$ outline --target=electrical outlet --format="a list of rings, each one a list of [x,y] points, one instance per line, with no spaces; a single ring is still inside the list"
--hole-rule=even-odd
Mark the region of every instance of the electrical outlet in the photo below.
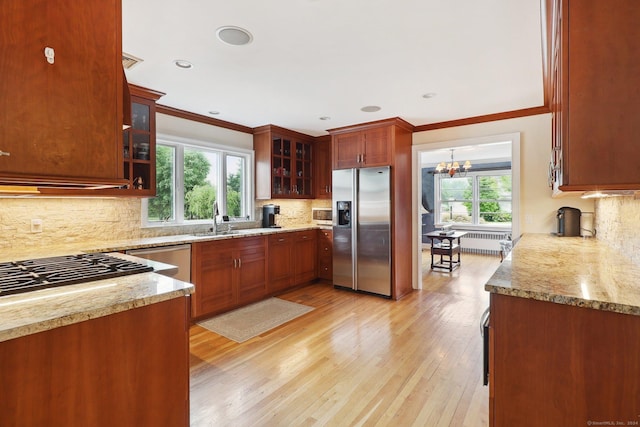
[[[43,230],[43,221],[40,219],[31,219],[31,233],[41,233]]]

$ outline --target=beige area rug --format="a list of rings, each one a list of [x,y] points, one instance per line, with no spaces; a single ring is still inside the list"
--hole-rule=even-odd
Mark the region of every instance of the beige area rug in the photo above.
[[[232,340],[240,343],[259,335],[313,310],[315,308],[277,298],[271,298],[269,299],[240,308],[197,323],[203,327]]]

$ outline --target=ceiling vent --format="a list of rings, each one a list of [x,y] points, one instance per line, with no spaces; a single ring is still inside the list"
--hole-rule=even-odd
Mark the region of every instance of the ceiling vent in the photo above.
[[[123,52],[122,55],[122,63],[125,70],[129,70],[131,69],[140,62],[144,61],[143,60],[127,53]]]

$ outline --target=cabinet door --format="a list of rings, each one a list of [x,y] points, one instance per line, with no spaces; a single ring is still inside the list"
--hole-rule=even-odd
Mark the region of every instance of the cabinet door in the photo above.
[[[368,167],[373,166],[385,166],[391,164],[391,148],[392,144],[391,137],[391,127],[384,127],[363,131],[362,143],[364,147],[363,152],[363,164]]]
[[[293,262],[293,250],[294,244],[293,233],[280,233],[269,236],[268,277],[268,289],[269,293],[278,292],[290,288],[293,284],[294,275]]]
[[[640,172],[628,162],[638,158],[638,142],[640,138],[640,97],[637,93],[638,81],[640,74],[640,11],[637,0],[621,0],[615,2],[615,8],[608,8],[607,3],[596,0],[563,2],[564,21],[567,50],[563,52],[567,66],[562,69],[566,83],[564,105],[568,131],[563,140],[563,183],[569,191],[574,186],[590,187],[590,189],[637,188],[640,183]]]
[[[294,284],[296,285],[308,282],[315,279],[317,276],[317,245],[316,230],[309,230],[295,233],[294,256]]]
[[[1,27],[0,36],[1,55],[0,66],[0,149],[12,155],[0,157],[1,179],[42,180],[63,181],[67,178],[76,181],[122,181],[122,97],[121,24],[120,2],[113,0],[97,2],[65,2],[63,8],[59,3],[34,0],[7,0],[0,2]],[[45,57],[45,48],[52,48],[54,63],[49,63]]]
[[[192,247],[193,263],[193,269],[192,273],[195,289],[193,296],[193,316],[198,317],[226,310],[234,306],[237,299],[237,291],[234,285],[236,270],[235,256],[231,242],[212,242],[195,243]]]
[[[359,160],[362,153],[361,146],[361,132],[355,132],[353,133],[334,135],[332,144],[333,158],[333,169],[337,169],[354,168],[359,166]]]
[[[315,169],[314,181],[316,187],[315,198],[320,199],[331,199],[332,180],[331,149],[331,140],[319,142],[315,145],[314,159]]]
[[[236,256],[235,285],[237,288],[238,304],[243,304],[261,299],[267,294],[266,283],[266,277],[267,265],[265,237],[250,237],[237,240],[235,252]]]
[[[311,143],[297,141],[295,144],[295,153],[292,186],[292,195],[307,198],[311,197],[313,194],[312,182],[313,174],[312,160],[313,146]]]

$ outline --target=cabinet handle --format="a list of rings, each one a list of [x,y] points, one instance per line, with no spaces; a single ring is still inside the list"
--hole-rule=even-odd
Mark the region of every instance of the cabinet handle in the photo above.
[[[237,259],[233,259],[234,267],[235,268],[237,268]]]
[[[238,262],[238,268],[241,268],[241,260],[239,257]]]
[[[10,156],[10,153],[9,152],[5,152],[0,150],[0,156]]]
[[[283,238],[279,238],[278,241],[281,242],[285,241],[285,239]]]

